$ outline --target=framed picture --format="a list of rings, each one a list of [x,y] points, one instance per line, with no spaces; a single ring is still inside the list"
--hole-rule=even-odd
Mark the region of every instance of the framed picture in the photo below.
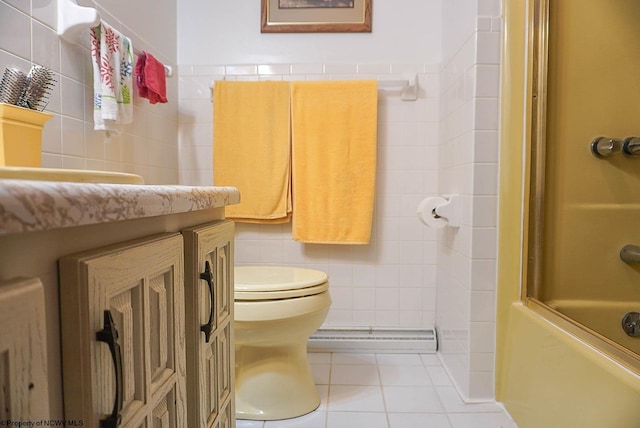
[[[330,32],[371,32],[372,0],[262,0],[261,19],[261,32],[266,33]]]

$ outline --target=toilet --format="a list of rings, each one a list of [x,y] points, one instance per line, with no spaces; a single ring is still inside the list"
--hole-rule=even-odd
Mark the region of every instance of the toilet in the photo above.
[[[234,271],[235,349],[235,360],[236,417],[240,419],[259,420],[276,420],[298,417],[314,410],[321,404],[307,357],[307,340],[324,322],[331,304],[327,273],[311,269],[267,266],[237,266]]]

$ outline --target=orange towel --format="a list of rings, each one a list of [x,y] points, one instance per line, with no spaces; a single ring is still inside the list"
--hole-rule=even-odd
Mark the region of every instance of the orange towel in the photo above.
[[[240,222],[260,223],[283,223],[289,221],[292,209],[290,178],[291,172],[290,149],[290,106],[289,83],[272,81],[258,82],[245,82],[217,81],[214,88],[214,185],[219,186],[234,186],[239,189],[241,196],[241,204],[226,206],[226,217]]]
[[[293,239],[308,243],[345,244],[369,244],[373,215],[375,184],[377,133],[377,83],[373,81],[324,81],[320,82],[292,82],[292,155],[293,207]]]

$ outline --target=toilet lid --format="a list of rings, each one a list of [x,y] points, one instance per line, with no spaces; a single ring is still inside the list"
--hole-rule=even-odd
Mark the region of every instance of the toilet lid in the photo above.
[[[307,296],[320,293],[328,289],[328,277],[326,273],[316,270],[301,268],[266,266],[239,266],[234,268],[235,300],[269,300]]]

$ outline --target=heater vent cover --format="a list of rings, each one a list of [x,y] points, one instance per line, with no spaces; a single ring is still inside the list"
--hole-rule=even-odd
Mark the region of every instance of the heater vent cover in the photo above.
[[[412,329],[357,327],[347,327],[345,328],[321,328],[309,338],[307,347],[310,352],[365,352],[388,353],[435,353],[437,349],[437,339],[435,329]]]

